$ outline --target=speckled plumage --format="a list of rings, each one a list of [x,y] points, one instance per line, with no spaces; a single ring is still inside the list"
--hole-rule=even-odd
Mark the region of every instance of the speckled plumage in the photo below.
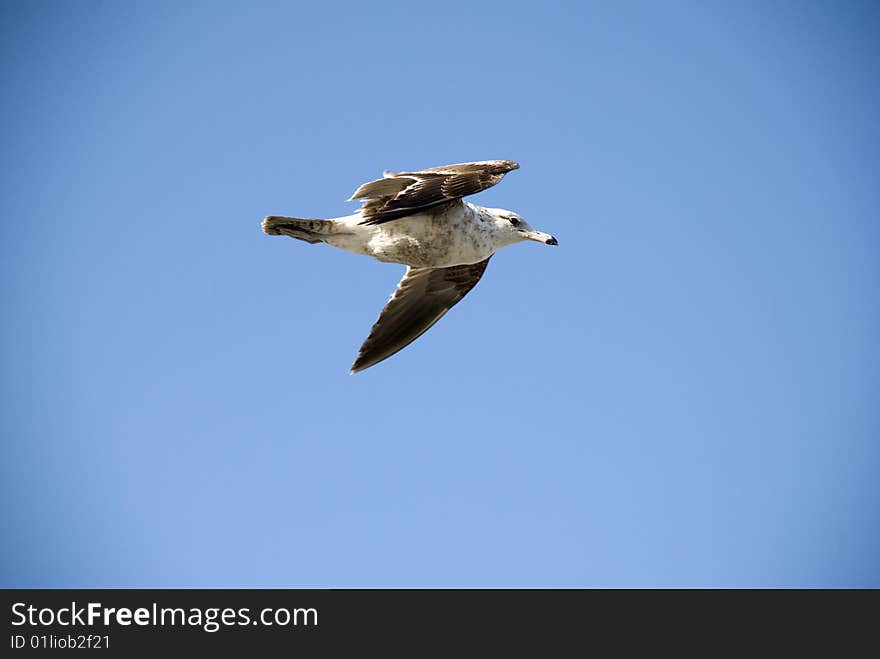
[[[489,257],[505,241],[505,236],[499,232],[487,211],[466,202],[456,201],[386,223],[373,225],[362,224],[360,213],[333,220],[335,229],[324,237],[324,242],[336,247],[364,255],[371,256],[382,262],[398,263],[414,267],[446,267],[479,262]]]
[[[276,216],[265,217],[262,230],[271,235],[286,235],[311,243],[324,242],[338,248],[375,258],[380,261],[408,265],[407,272],[380,315],[351,370],[356,373],[391,356],[423,334],[479,281],[492,254],[503,247],[526,239],[556,245],[553,236],[534,230],[517,214],[507,210],[481,207],[464,201],[459,197],[477,192],[497,183],[508,172],[519,167],[514,161],[499,160],[457,164],[397,174],[386,172],[385,177],[362,185],[351,198],[363,200],[363,207],[355,214],[328,220],[318,220]]]

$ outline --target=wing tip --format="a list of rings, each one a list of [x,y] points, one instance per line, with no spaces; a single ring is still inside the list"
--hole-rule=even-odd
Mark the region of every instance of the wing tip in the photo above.
[[[363,371],[383,360],[365,360],[363,354],[359,354],[355,361],[349,369],[349,375],[354,375]]]

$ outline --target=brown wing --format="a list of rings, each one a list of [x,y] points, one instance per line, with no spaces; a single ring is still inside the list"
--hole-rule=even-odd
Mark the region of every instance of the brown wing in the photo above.
[[[387,171],[384,178],[369,182],[361,186],[349,200],[362,199],[363,203],[361,224],[370,225],[379,224],[410,215],[437,205],[450,202],[486,189],[498,183],[506,173],[519,167],[518,163],[508,160],[493,160],[449,165],[412,172],[393,173]]]
[[[393,355],[411,343],[424,333],[473,288],[482,276],[488,264],[489,258],[479,263],[441,268],[409,268],[380,314],[367,339],[360,348],[358,356],[351,369],[352,374],[361,371]]]

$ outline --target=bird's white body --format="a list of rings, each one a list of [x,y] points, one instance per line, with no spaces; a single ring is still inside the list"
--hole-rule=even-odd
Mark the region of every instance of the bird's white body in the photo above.
[[[492,210],[466,202],[447,205],[378,225],[363,225],[360,212],[333,220],[336,231],[324,238],[325,242],[335,247],[363,255],[371,256],[382,262],[398,263],[414,267],[445,267],[477,263],[486,259],[498,249],[515,242],[515,237],[507,229],[508,221],[497,226]]]

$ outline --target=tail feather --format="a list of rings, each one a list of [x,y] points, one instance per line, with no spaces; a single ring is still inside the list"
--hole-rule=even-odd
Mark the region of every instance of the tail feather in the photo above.
[[[263,232],[270,235],[286,235],[313,244],[323,242],[323,237],[330,233],[332,229],[333,222],[329,220],[308,219],[278,216],[267,216],[262,223]]]

